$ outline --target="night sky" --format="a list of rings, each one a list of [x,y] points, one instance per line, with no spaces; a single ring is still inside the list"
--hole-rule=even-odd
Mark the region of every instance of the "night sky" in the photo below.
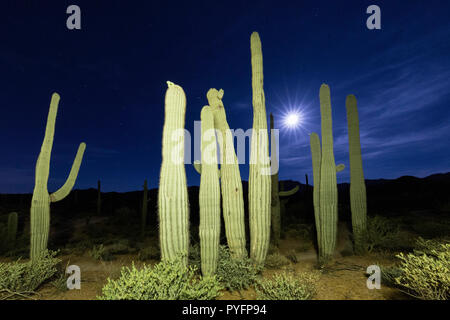
[[[290,109],[301,109],[305,118],[303,126],[295,132],[282,130],[280,138],[280,178],[304,182],[306,173],[313,180],[308,133],[320,131],[319,87],[326,82],[331,88],[336,163],[348,164],[348,145],[345,100],[347,94],[355,94],[358,100],[364,173],[366,179],[395,178],[405,175],[421,176],[450,171],[450,40],[450,1],[259,1],[255,4],[245,1],[77,1],[43,1],[18,0],[0,2],[0,101],[1,105],[0,128],[0,193],[33,192],[35,164],[42,144],[51,94],[56,91],[61,95],[50,169],[49,191],[54,191],[65,182],[80,142],[86,142],[87,148],[75,188],[92,188],[100,178],[103,191],[128,191],[141,189],[145,178],[151,187],[157,187],[161,161],[161,144],[164,115],[164,99],[167,79],[182,86],[187,96],[186,127],[193,135],[194,121],[200,119],[200,109],[207,104],[206,93],[210,87],[225,89],[224,102],[230,127],[246,130],[252,126],[250,39],[251,31],[259,31],[263,47],[266,111],[275,115],[276,127],[281,127],[281,115]],[[80,5],[82,14],[82,30],[68,30],[66,8],[71,4]],[[381,7],[381,30],[368,30],[366,8],[373,3]],[[191,165],[186,165],[188,185],[198,185],[200,178]],[[349,181],[349,169],[338,174],[338,182]],[[248,166],[240,165],[242,180],[248,180]]]

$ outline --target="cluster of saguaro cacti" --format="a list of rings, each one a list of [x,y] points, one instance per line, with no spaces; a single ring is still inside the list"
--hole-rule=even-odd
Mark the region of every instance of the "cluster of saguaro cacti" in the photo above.
[[[332,121],[330,90],[328,86],[323,84],[320,89],[320,105],[321,119],[322,147],[317,133],[311,133],[310,139],[313,169],[314,187],[313,199],[319,251],[319,263],[324,264],[332,257],[336,244],[337,237],[338,207],[338,201],[336,173],[345,169],[343,164],[336,166],[334,157],[333,144]]]
[[[249,214],[250,236],[250,256],[254,262],[260,264],[264,263],[269,248],[270,236],[271,214],[271,188],[270,165],[268,154],[268,138],[267,123],[263,85],[263,61],[261,43],[258,32],[253,32],[251,36],[251,53],[252,75],[253,105],[253,124],[251,141],[250,160],[249,187]]]
[[[357,101],[354,95],[348,95],[346,101],[346,106],[348,127],[349,147],[350,169],[350,199],[352,219],[352,223],[355,251],[357,253],[364,253],[366,250],[365,239],[366,231],[367,211],[366,190],[363,171],[362,163],[359,126],[359,119],[357,107]]]
[[[227,121],[224,105],[222,99],[225,91],[212,88],[207,92],[207,99],[214,118],[214,126],[218,131],[218,142],[220,150],[220,160],[221,166],[220,171],[222,199],[223,214],[227,241],[230,252],[233,258],[243,258],[247,257],[245,229],[243,192],[237,156],[234,149],[233,137]]]
[[[280,245],[279,244],[281,233],[281,204],[280,197],[286,197],[295,194],[298,190],[300,186],[297,186],[291,190],[287,191],[279,191],[278,170],[278,165],[276,165],[275,170],[273,170],[271,178],[272,179],[271,200],[271,243],[276,246]],[[278,162],[277,148],[276,144],[276,140],[274,134],[274,118],[272,114],[270,114],[271,143],[271,160],[272,164]]]
[[[65,198],[71,191],[75,183],[86,146],[85,143],[81,143],[79,147],[68,178],[63,186],[58,190],[51,194],[48,193],[47,186],[49,176],[50,160],[53,143],[57,111],[60,98],[58,94],[54,93],[51,100],[44,140],[41,149],[36,165],[35,182],[31,206],[31,237],[30,256],[32,260],[39,258],[42,253],[46,250],[48,241],[50,222],[50,203],[59,201]]]
[[[214,119],[210,106],[204,106],[201,112],[201,152],[202,164],[199,197],[200,220],[199,233],[201,253],[201,268],[203,276],[211,276],[216,272],[219,251],[220,229],[220,190],[215,131],[214,126]]]
[[[14,247],[17,235],[18,221],[18,213],[16,212],[12,212],[8,214],[7,234],[7,246],[10,250]]]
[[[162,161],[160,175],[160,181],[158,193],[158,207],[160,238],[161,256],[162,260],[175,260],[179,255],[183,255],[184,263],[187,264],[189,245],[189,207],[185,168],[184,165],[184,131],[186,104],[186,99],[184,91],[180,86],[168,81],[168,87],[165,98],[165,117],[163,130],[162,151]]]

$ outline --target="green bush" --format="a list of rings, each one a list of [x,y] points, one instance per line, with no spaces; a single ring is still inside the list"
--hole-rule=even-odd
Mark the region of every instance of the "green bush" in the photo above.
[[[313,298],[316,293],[316,284],[318,280],[318,274],[314,273],[301,273],[294,276],[284,273],[274,275],[273,279],[265,279],[257,281],[255,288],[257,293],[258,299],[265,300],[308,300]]]
[[[108,279],[106,284],[102,290],[102,295],[97,298],[101,300],[208,300],[215,299],[223,288],[216,277],[200,278],[196,275],[197,268],[190,266],[184,266],[181,258],[171,262],[165,261],[159,263],[152,267],[144,265],[141,269],[137,269],[133,264],[131,268],[123,267],[119,279],[115,280]]]
[[[402,250],[407,250],[412,249],[413,243],[409,234],[400,230],[398,225],[394,219],[390,219],[380,216],[376,216],[372,217],[368,217],[366,239],[367,249],[369,253],[377,249]]]
[[[0,263],[0,296],[14,296],[14,294],[31,293],[41,286],[44,283],[55,275],[58,271],[58,266],[62,260],[56,258],[57,252],[46,251],[42,258],[35,261],[21,262],[20,259],[11,263]]]
[[[450,299],[450,243],[436,240],[426,240],[419,238],[417,242],[417,248],[411,253],[406,254],[401,253],[396,256],[401,260],[399,267],[401,275],[395,278],[396,284],[405,290],[405,292],[417,298],[427,300],[445,300]]]
[[[106,249],[103,245],[104,244],[99,244],[101,245],[95,246],[93,247],[89,254],[90,254],[91,257],[97,260],[105,261],[109,261],[114,260],[114,256],[111,253],[111,252]]]
[[[265,267],[269,269],[276,269],[280,268],[289,264],[289,260],[284,256],[277,252],[266,256]]]

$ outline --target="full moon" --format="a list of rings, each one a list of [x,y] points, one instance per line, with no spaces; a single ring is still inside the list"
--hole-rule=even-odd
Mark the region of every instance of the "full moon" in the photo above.
[[[289,113],[285,116],[284,121],[285,126],[289,128],[294,128],[300,125],[302,121],[300,113],[296,112],[292,112],[290,113]]]

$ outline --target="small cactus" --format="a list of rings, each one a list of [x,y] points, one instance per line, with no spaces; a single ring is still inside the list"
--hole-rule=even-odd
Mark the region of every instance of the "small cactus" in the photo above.
[[[291,190],[287,191],[279,191],[278,170],[272,174],[271,179],[272,179],[271,210],[271,227],[272,231],[271,242],[274,246],[278,247],[281,235],[281,206],[280,197],[286,197],[295,194],[299,190],[299,186],[297,186]],[[276,142],[276,140],[273,134],[274,126],[274,118],[272,114],[270,114],[271,143],[272,147],[271,161],[273,163],[278,161]]]
[[[48,193],[47,186],[49,176],[50,160],[53,143],[57,111],[60,98],[58,94],[54,93],[51,100],[47,123],[44,140],[41,149],[36,165],[35,181],[35,185],[32,198],[31,209],[31,235],[30,256],[32,260],[39,258],[45,251],[47,247],[50,223],[50,203],[59,201],[65,198],[71,191],[75,183],[86,146],[84,142],[80,144],[68,178],[63,186],[58,190],[51,194]]]

